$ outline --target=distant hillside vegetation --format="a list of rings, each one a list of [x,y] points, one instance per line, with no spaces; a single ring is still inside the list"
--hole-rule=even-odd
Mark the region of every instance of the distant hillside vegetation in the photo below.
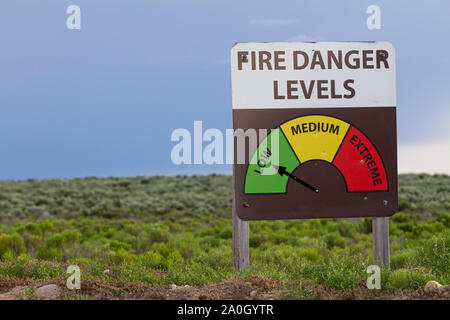
[[[199,176],[180,176],[166,177],[162,176],[119,178],[102,178],[90,177],[67,180],[60,179],[15,181],[0,181],[0,217],[12,217],[17,218],[33,216],[43,218],[48,218],[53,216],[64,217],[78,215],[112,217],[132,215],[163,215],[176,212],[214,212],[225,216],[230,213],[232,194],[232,176],[214,175]],[[442,209],[448,210],[450,206],[450,175],[405,174],[399,176],[399,184],[400,210],[412,210],[418,212],[434,213]]]

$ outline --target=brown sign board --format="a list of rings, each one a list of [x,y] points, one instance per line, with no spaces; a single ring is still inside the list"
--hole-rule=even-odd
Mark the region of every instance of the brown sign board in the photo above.
[[[331,218],[362,217],[385,217],[394,214],[398,208],[395,78],[395,51],[391,44],[386,42],[352,42],[280,43],[238,43],[232,48],[231,55],[233,101],[233,127],[235,131],[234,160],[234,197],[236,214],[243,220]]]

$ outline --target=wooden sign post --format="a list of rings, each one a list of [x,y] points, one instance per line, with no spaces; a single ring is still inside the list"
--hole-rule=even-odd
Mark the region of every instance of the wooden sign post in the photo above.
[[[323,42],[311,43],[277,42],[273,43],[237,43],[231,51],[233,122],[235,133],[233,176],[233,264],[237,271],[249,265],[249,220],[256,220],[373,217],[373,242],[374,263],[385,266],[389,266],[389,219],[398,209],[396,113],[395,64],[395,49],[389,42]]]
[[[241,220],[237,215],[233,207],[232,214],[232,218],[233,232],[232,236],[233,256],[233,266],[235,270],[239,271],[246,268],[250,264],[249,249],[249,222]],[[390,263],[389,248],[389,217],[383,217],[381,218],[373,218],[372,226],[373,238],[373,260],[375,264],[381,267],[389,267]]]
[[[389,217],[379,217],[377,218],[373,218],[372,222],[373,242],[373,260],[375,264],[381,267],[388,267],[390,263],[389,248]]]
[[[240,270],[246,268],[249,264],[249,222],[241,220],[238,216],[236,211],[235,194],[234,196],[235,191],[233,186],[232,221],[232,241],[233,265],[236,270]]]
[[[233,230],[232,237],[233,264],[234,269],[239,271],[245,268],[249,265],[250,261],[249,254],[249,222],[241,220],[233,209],[232,222],[232,226]]]

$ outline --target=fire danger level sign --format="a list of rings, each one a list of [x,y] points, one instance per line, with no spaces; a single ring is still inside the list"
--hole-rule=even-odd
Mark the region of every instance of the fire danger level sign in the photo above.
[[[380,217],[393,215],[398,209],[397,182],[396,102],[395,75],[395,50],[389,42],[343,42],[291,43],[237,43],[231,50],[233,119],[235,132],[234,193],[235,209],[239,217],[244,220],[361,217]]]

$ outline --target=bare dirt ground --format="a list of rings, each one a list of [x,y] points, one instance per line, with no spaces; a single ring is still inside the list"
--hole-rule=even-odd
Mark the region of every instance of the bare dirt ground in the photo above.
[[[125,300],[185,300],[209,300],[213,299],[252,300],[266,300],[283,298],[282,294],[285,284],[266,277],[254,276],[250,279],[244,278],[235,278],[223,281],[219,283],[199,286],[152,285],[143,283],[113,282],[102,280],[82,280],[81,290],[68,290],[64,279],[40,280],[28,280],[9,277],[0,277],[0,300],[35,299],[34,293],[37,288],[50,284],[56,284],[62,291],[57,299]],[[441,299],[449,300],[450,296],[437,293],[427,293],[422,288],[418,290],[402,290],[391,294],[385,293],[377,293],[364,287],[346,291],[335,290],[318,285],[312,285],[305,281],[303,288],[315,293],[311,298],[323,300],[365,300],[380,299],[384,300]]]

